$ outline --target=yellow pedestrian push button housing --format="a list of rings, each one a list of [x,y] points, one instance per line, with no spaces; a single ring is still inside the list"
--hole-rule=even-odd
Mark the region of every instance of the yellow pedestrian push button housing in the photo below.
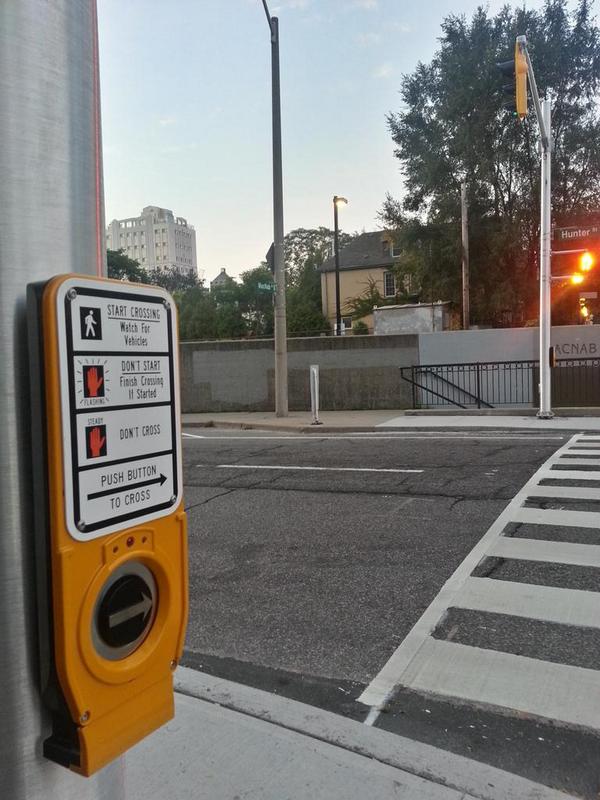
[[[36,491],[36,548],[44,698],[52,713],[52,734],[44,741],[45,756],[88,777],[174,716],[173,671],[182,654],[187,616],[187,563],[186,518],[183,507],[176,307],[170,295],[161,288],[68,274],[27,288],[33,406],[34,467]]]

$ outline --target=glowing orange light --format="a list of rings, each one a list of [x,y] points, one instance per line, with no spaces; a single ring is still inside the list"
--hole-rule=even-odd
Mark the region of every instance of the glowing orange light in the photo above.
[[[571,283],[575,285],[581,284],[584,280],[584,276],[578,273],[571,275]]]
[[[587,251],[581,255],[580,260],[580,269],[584,271],[588,271],[594,266],[595,260],[593,254]]]
[[[585,318],[587,318],[589,314],[589,311],[587,307],[586,306],[582,306],[580,309],[580,311],[581,315]]]

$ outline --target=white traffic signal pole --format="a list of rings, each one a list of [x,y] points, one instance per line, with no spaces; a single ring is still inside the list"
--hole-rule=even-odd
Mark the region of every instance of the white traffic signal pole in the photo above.
[[[539,334],[540,351],[539,358],[539,409],[536,416],[543,419],[549,419],[554,416],[551,406],[551,383],[550,360],[551,334],[551,164],[552,141],[551,120],[551,103],[549,99],[540,102],[537,86],[525,36],[518,36],[517,45],[526,58],[528,75],[540,133],[541,169],[540,228],[540,268],[539,273],[540,289]]]
[[[551,406],[551,377],[550,358],[551,336],[551,155],[552,145],[551,122],[551,100],[544,100],[541,105],[542,117],[546,134],[545,140],[541,144],[541,208],[540,231],[540,318],[539,323],[540,345],[539,368],[540,381],[539,388],[539,409],[537,413],[538,418],[548,419],[554,416]]]
[[[34,507],[32,457],[44,459],[44,447],[31,425],[26,305],[26,287],[29,282],[43,281],[58,273],[77,272],[95,275],[102,271],[104,232],[98,77],[96,2],[65,0],[0,0],[0,342],[0,450],[2,461],[0,480],[0,628],[3,637],[0,649],[0,798],[15,800],[122,800],[125,794],[123,760],[118,759],[88,780],[41,757],[42,741],[50,734],[50,720],[40,698],[36,581],[34,558]]]

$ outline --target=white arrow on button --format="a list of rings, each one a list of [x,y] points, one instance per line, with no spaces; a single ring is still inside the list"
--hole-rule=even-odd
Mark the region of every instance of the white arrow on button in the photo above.
[[[113,628],[140,615],[147,616],[151,609],[153,604],[151,598],[144,593],[142,593],[142,600],[134,605],[130,606],[110,615],[108,622],[109,628]]]

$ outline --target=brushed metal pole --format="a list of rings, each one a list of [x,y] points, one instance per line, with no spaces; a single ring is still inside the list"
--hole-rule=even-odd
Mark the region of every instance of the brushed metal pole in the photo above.
[[[536,416],[547,420],[554,416],[551,404],[551,377],[550,356],[551,334],[551,158],[552,144],[551,121],[551,103],[548,99],[541,102],[543,125],[547,136],[541,143],[541,203],[540,246],[540,312],[539,327],[540,345],[539,368],[540,379],[539,392],[539,409]]]
[[[101,274],[104,269],[104,228],[98,68],[97,15],[95,0],[1,0],[0,7],[0,320],[2,354],[0,358],[0,627],[2,642],[0,649],[0,797],[15,800],[121,800],[125,797],[122,759],[118,759],[91,779],[85,779],[42,758],[41,743],[49,734],[49,719],[40,702],[33,535],[32,443],[31,438],[26,312],[26,284],[66,272]]]

